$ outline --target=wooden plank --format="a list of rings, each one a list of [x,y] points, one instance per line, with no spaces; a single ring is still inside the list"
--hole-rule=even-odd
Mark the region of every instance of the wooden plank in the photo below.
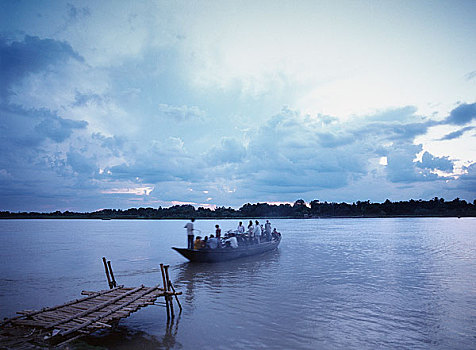
[[[62,336],[64,337],[75,332],[79,331],[79,330],[88,326],[93,323],[98,321],[120,310],[134,301],[140,298],[156,289],[159,286],[155,286],[150,288],[143,292],[139,293],[133,300],[119,305],[115,307],[111,310],[106,313],[95,318],[77,327],[71,329],[65,332],[60,332],[55,336]]]
[[[6,320],[0,323],[0,326],[2,326],[17,319],[25,317],[30,317],[37,314],[47,311],[55,310],[56,309],[76,303],[82,300],[90,299],[95,297],[95,295],[91,295],[89,296],[81,299],[77,299],[66,303],[61,305],[50,307],[45,308],[25,314],[13,317]],[[105,290],[107,291],[97,292],[97,295],[103,295],[111,292],[115,290]]]
[[[88,314],[103,308],[139,290],[143,288],[145,286],[141,286],[136,288],[123,294],[116,297],[108,301],[102,303],[90,309],[84,311],[78,314],[72,316],[64,320],[63,320],[50,324],[48,328],[53,328],[59,324],[67,322],[77,317],[81,317]]]

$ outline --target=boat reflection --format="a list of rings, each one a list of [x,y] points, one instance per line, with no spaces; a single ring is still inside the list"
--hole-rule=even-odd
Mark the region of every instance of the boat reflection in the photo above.
[[[194,263],[186,262],[171,268],[175,275],[174,282],[175,289],[183,292],[183,297],[181,298],[187,307],[193,309],[196,297],[196,290],[203,289],[217,293],[223,292],[224,288],[232,288],[237,285],[243,285],[247,279],[251,278],[256,275],[262,270],[266,270],[279,263],[280,251],[276,250],[261,255],[248,257],[236,260],[217,263]]]

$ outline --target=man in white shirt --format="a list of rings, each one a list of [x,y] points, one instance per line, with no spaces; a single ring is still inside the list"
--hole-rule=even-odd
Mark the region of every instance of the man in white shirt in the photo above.
[[[270,220],[266,220],[265,229],[265,235],[267,240],[271,240],[271,225],[269,221]]]
[[[261,233],[261,226],[260,226],[258,221],[257,220],[255,221],[254,232],[253,231],[255,239],[258,242],[256,243],[260,243]]]
[[[193,223],[196,220],[193,218],[192,217],[191,222],[187,223],[184,227],[187,231],[188,243],[188,249],[193,249],[194,239],[194,235],[193,230],[194,232]]]
[[[233,233],[232,233],[230,238],[229,238],[225,241],[230,243],[230,247],[233,248],[238,248],[238,243],[237,239]]]
[[[238,234],[244,234],[245,230],[244,226],[243,226],[241,221],[240,220],[239,225],[237,229]]]

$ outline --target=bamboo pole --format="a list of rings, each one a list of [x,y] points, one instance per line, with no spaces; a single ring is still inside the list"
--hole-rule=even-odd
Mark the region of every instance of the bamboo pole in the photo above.
[[[113,288],[114,287],[118,286],[117,285],[113,272],[111,264],[111,261],[107,261],[107,265],[108,265],[112,281]]]
[[[110,277],[107,264],[106,259],[104,256],[103,258],[102,258],[105,269],[105,271],[108,283],[110,289],[114,288],[113,287]]]
[[[76,318],[78,318],[94,312],[114,303],[119,300],[124,298],[129,295],[134,293],[143,288],[143,284],[142,286],[136,288],[126,293],[124,293],[108,301],[102,303],[94,307],[67,318],[48,325],[47,329],[48,328],[52,328],[60,324],[68,322]]]
[[[171,319],[170,318],[169,301],[167,297],[167,287],[165,274],[164,269],[164,265],[161,263],[160,265],[162,276],[164,288],[164,296],[166,304],[167,316],[167,320]]]
[[[180,311],[181,313],[182,311],[182,307],[177,295],[178,295],[178,294],[175,289],[172,283],[169,280],[169,284],[172,289],[173,292],[177,303],[179,307]],[[181,294],[181,292],[178,293]]]
[[[165,265],[164,268],[166,277],[167,287],[167,292],[169,292],[166,297],[169,299],[170,306],[172,318],[173,319],[175,315],[174,316],[173,300],[170,294],[169,293],[171,292],[169,275],[168,272],[169,265]]]

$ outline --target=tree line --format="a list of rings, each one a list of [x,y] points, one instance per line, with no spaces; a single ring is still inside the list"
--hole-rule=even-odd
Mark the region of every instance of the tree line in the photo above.
[[[358,201],[351,204],[343,202],[339,203],[315,200],[308,203],[301,199],[297,200],[292,204],[278,204],[258,203],[252,204],[248,203],[237,209],[222,206],[214,209],[200,207],[196,208],[191,205],[175,205],[170,207],[146,208],[131,208],[126,210],[116,209],[104,209],[93,212],[83,212],[57,211],[48,213],[32,212],[20,212],[0,211],[0,218],[6,219],[13,218],[67,218],[90,219],[147,219],[232,218],[320,218],[343,217],[476,217],[476,200],[470,203],[458,198],[451,201],[446,201],[442,198],[436,197],[428,201],[416,200],[393,202],[387,199],[384,203],[373,203],[369,201]]]

